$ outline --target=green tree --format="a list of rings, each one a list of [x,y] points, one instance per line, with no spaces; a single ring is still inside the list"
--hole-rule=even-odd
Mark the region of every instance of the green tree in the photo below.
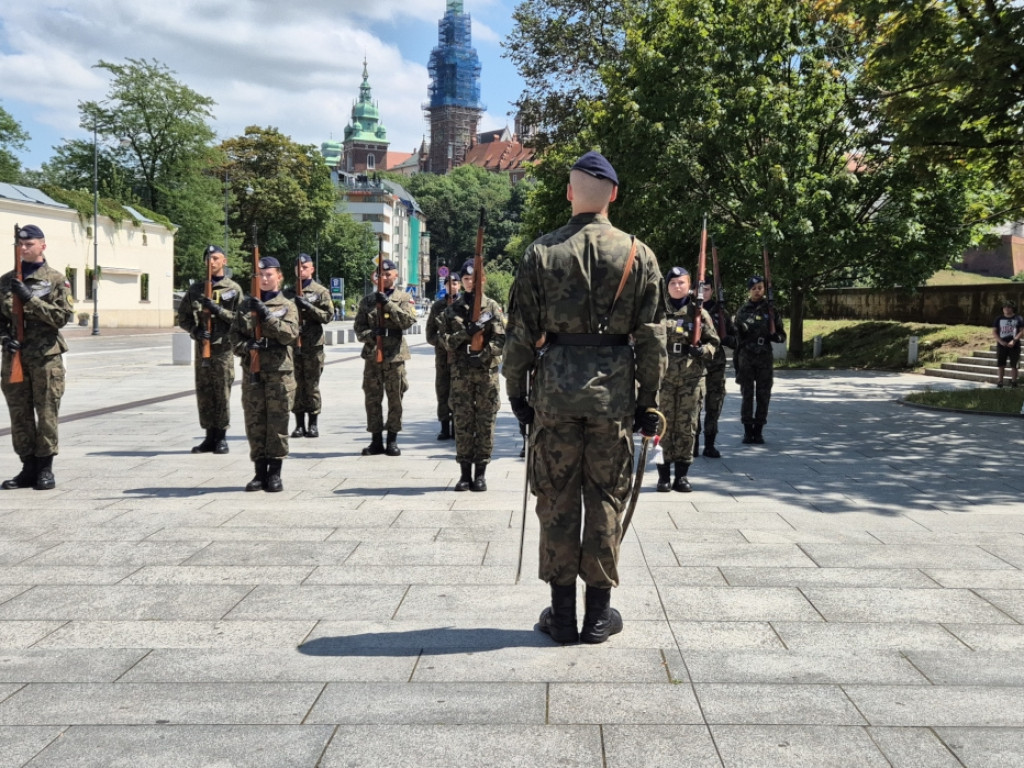
[[[1007,214],[1018,218],[1024,205],[1024,172],[1021,161],[1024,137],[1020,127],[1024,116],[1024,5],[1014,0],[934,0],[915,4],[898,0],[849,0],[843,3],[865,27],[865,33],[879,40],[866,54],[860,92],[864,109],[872,111],[895,144],[926,152],[932,159],[955,163],[967,162],[983,169],[984,180],[1011,193],[1013,209]]]
[[[885,141],[849,93],[870,43],[845,16],[834,13],[815,0],[654,0],[624,30],[626,41],[621,59],[598,70],[607,96],[579,103],[586,122],[573,141],[552,148],[544,157],[535,202],[553,211],[565,211],[564,183],[571,160],[585,149],[601,148],[617,168],[621,185],[612,217],[621,228],[636,232],[654,247],[664,265],[696,266],[701,219],[706,215],[719,247],[723,273],[738,299],[743,278],[762,270],[762,247],[773,253],[772,272],[781,300],[789,306],[792,354],[801,356],[804,303],[819,288],[859,279],[877,285],[916,285],[960,252],[968,237],[963,223],[969,212],[964,173],[931,165]]]
[[[13,150],[25,149],[25,143],[30,137],[18,122],[0,105],[0,182],[15,183],[19,181],[21,173],[21,165]]]
[[[372,275],[378,248],[378,240],[368,222],[357,222],[346,212],[339,212],[332,215],[312,253],[319,252],[318,280],[325,285],[332,276],[344,278],[346,298],[363,296],[363,281]]]
[[[262,255],[274,255],[283,261],[293,259],[300,251],[312,252],[334,212],[337,196],[322,156],[312,145],[300,145],[274,127],[249,126],[244,135],[228,139],[219,146],[227,161],[223,170],[229,178],[231,195],[230,216],[231,226],[241,234],[247,248],[251,248],[254,226]]]
[[[403,182],[424,213],[430,235],[431,260],[434,266],[444,264],[455,270],[460,269],[464,261],[474,256],[478,229],[480,207],[484,208],[486,217],[483,254],[486,266],[496,265],[502,260],[505,248],[517,225],[519,211],[511,204],[513,197],[512,185],[507,173],[496,174],[476,166],[464,165],[445,175],[419,174],[411,177]],[[437,292],[437,286],[430,282],[430,294]],[[431,268],[431,278],[436,274],[436,268]]]

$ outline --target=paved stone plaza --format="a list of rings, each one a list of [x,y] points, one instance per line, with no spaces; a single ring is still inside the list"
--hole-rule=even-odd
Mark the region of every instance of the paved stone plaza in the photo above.
[[[731,381],[717,460],[699,458],[691,471],[694,494],[655,494],[652,467],[622,554],[623,584],[612,595],[627,624],[606,645],[560,647],[532,629],[549,593],[536,578],[537,522],[529,514],[523,579],[514,584],[524,472],[516,423],[504,403],[487,494],[452,492],[458,473],[452,443],[435,441],[432,349],[414,336],[401,458],[359,456],[366,442],[357,347],[329,348],[320,440],[293,440],[280,494],[242,492],[251,475],[236,386],[228,456],[189,454],[200,438],[189,366],[172,366],[171,333],[86,335],[88,330],[69,329],[68,385],[53,492],[5,491],[0,499],[0,768],[192,768],[507,767],[692,768],[1024,766],[1024,488],[1021,420],[917,410],[895,402],[901,394],[928,386],[964,386],[896,373],[778,373],[765,446],[741,446],[737,389]],[[4,478],[18,471],[5,429],[0,456]]]

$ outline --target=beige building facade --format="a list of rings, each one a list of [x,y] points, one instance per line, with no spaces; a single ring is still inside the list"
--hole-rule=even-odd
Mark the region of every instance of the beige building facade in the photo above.
[[[119,224],[101,214],[98,219],[98,286],[96,298],[100,329],[123,327],[174,327],[173,286],[174,231],[126,207],[127,218]],[[94,308],[93,286],[94,242],[92,235],[92,217],[83,222],[75,210],[53,200],[37,189],[0,183],[0,242],[7,244],[6,258],[0,258],[0,275],[14,268],[13,235],[15,225],[36,224],[46,235],[46,260],[52,267],[65,273],[71,286],[76,317],[72,322],[91,325]]]

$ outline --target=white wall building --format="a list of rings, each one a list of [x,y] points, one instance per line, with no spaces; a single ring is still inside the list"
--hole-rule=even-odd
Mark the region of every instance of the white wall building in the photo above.
[[[99,327],[173,327],[175,323],[173,304],[173,260],[174,232],[127,207],[128,217],[119,224],[104,215],[99,216],[98,260],[99,276],[97,296]],[[91,325],[93,309],[92,277],[94,261],[94,242],[92,238],[92,219],[83,222],[75,210],[53,200],[38,190],[0,182],[0,229],[4,234],[0,241],[9,244],[8,257],[0,260],[0,275],[14,268],[14,225],[36,224],[46,235],[46,259],[50,266],[65,273],[72,287],[76,317],[72,322],[79,322],[82,312],[90,315],[86,323]]]

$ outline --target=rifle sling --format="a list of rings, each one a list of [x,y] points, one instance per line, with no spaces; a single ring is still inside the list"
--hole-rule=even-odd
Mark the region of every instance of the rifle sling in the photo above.
[[[631,248],[615,295],[608,309],[601,319],[598,326],[598,333],[601,334],[607,329],[610,317],[616,303],[623,291],[630,275],[635,259],[637,247],[637,242],[635,236],[631,235]]]

